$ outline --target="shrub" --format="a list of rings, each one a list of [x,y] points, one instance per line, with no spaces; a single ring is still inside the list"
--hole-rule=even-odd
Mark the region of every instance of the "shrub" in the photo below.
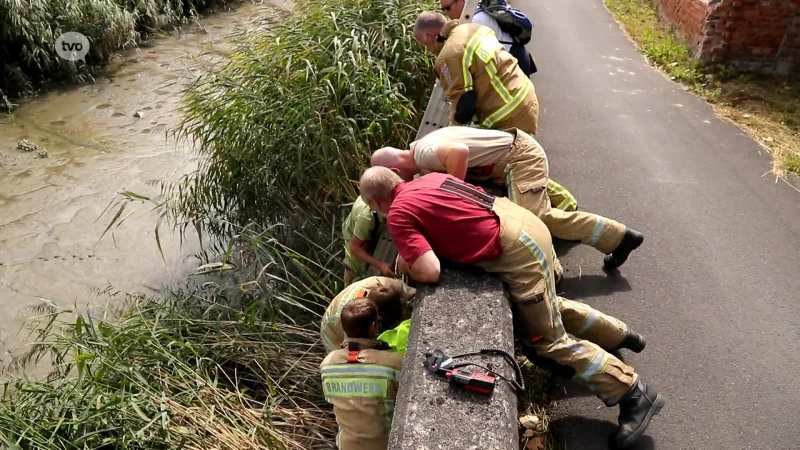
[[[185,118],[175,133],[194,142],[196,151],[202,156],[200,169],[177,184],[167,187],[176,216],[200,223],[204,229],[224,235],[233,226],[291,221],[305,237],[324,246],[332,241],[337,205],[353,200],[357,193],[356,180],[367,163],[370,152],[384,145],[403,146],[415,135],[421,116],[417,111],[425,105],[433,82],[430,57],[415,40],[411,31],[416,14],[423,8],[418,3],[395,0],[332,0],[324,2],[301,0],[294,5],[294,15],[276,17],[238,37],[239,45],[230,62],[218,72],[209,74],[187,88],[183,107]]]
[[[194,17],[197,9],[208,6],[210,0],[45,0],[0,0],[0,96],[4,92],[8,95],[26,92],[45,81],[54,80],[65,80],[71,82],[83,82],[93,74],[96,68],[106,63],[113,52],[136,46],[143,34],[165,29]],[[67,31],[75,31],[86,35],[91,45],[86,64],[61,60],[54,51],[54,44],[57,37]]]

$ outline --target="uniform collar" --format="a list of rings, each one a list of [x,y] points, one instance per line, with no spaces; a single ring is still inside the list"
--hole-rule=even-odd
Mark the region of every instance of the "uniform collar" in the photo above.
[[[455,27],[456,27],[460,24],[458,19],[451,19],[444,25],[440,33],[440,35],[446,39],[449,38],[450,35]]]
[[[353,338],[345,338],[341,347],[347,350],[349,342],[354,342],[358,344],[361,350],[372,349],[383,346],[387,346],[385,342],[375,339]]]

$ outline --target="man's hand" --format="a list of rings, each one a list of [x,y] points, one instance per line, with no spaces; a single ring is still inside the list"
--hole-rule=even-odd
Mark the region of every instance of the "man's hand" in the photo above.
[[[388,263],[382,262],[376,267],[378,267],[382,275],[388,277],[394,277],[395,275],[391,267]]]

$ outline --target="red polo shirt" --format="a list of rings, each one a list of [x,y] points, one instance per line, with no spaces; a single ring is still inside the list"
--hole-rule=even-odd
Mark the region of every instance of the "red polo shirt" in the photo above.
[[[444,181],[449,179],[463,183],[455,177],[442,173],[431,173],[415,180],[399,184],[393,192],[394,198],[388,214],[388,228],[400,255],[411,266],[423,254],[431,249],[438,257],[456,263],[468,264],[497,259],[502,252],[499,219],[493,212],[459,195],[440,189]],[[469,184],[469,186],[484,192],[481,188]]]

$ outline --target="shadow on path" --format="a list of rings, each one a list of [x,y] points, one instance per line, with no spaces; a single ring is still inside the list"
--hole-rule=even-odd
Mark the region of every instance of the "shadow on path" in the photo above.
[[[617,292],[626,292],[632,290],[631,286],[625,277],[621,275],[618,271],[614,271],[607,274],[601,275],[583,275],[579,277],[564,278],[557,287],[558,292],[566,298],[577,300],[600,296],[607,296]]]
[[[567,255],[569,251],[578,246],[582,245],[580,241],[571,241],[563,240],[552,236],[553,247],[558,257],[561,258]]]
[[[610,444],[610,438],[617,429],[617,424],[613,422],[577,416],[566,416],[555,420],[550,423],[553,439],[554,449],[604,450],[613,448]],[[629,447],[630,450],[655,450],[654,440],[645,433],[633,446]]]

